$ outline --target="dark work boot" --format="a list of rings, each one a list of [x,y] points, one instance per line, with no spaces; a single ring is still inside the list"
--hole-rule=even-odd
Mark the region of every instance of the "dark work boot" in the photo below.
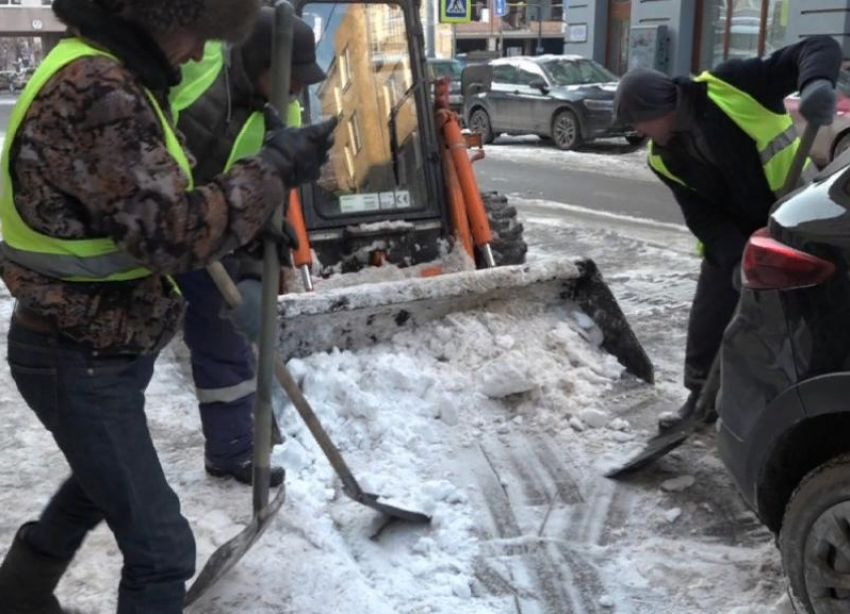
[[[20,528],[0,568],[0,613],[5,614],[73,614],[69,611],[63,610],[53,593],[59,581],[70,563],[70,560],[62,560],[39,553],[30,547],[24,540],[26,529],[34,523],[27,523]]]
[[[226,466],[219,466],[207,459],[205,462],[205,469],[208,474],[214,477],[221,478],[232,478],[243,484],[251,485],[253,478],[253,463],[251,459],[242,463]],[[284,480],[285,474],[285,470],[281,467],[272,466],[270,470],[270,487],[278,487]]]

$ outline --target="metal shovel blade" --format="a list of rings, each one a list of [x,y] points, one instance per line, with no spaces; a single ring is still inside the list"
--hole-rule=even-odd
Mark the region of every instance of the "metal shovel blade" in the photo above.
[[[605,473],[605,477],[616,480],[635,473],[648,466],[680,446],[693,434],[706,424],[702,421],[696,425],[689,424],[673,431],[657,435],[650,439],[640,451],[625,463]]]
[[[425,514],[402,509],[388,504],[382,503],[379,496],[361,491],[357,492],[352,492],[347,488],[342,489],[346,495],[357,502],[365,506],[375,510],[389,517],[398,519],[413,523],[427,524],[431,522],[431,518]]]
[[[262,535],[285,500],[285,489],[282,485],[273,500],[264,508],[254,515],[248,526],[241,532],[216,550],[210,558],[188,591],[184,601],[184,607],[188,607],[194,602],[240,561],[247,552]]]

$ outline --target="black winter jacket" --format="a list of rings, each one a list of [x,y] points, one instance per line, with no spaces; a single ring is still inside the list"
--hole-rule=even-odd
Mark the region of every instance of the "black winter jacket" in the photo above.
[[[689,189],[658,174],[671,189],[682,210],[688,227],[705,245],[706,257],[717,266],[730,268],[740,259],[747,240],[754,231],[766,225],[775,198],[767,183],[755,144],[727,115],[708,98],[706,85],[687,78],[676,78],[679,95],[691,105],[695,115],[694,119],[712,156],[710,160],[701,156],[688,140],[694,138],[687,132],[677,132],[665,147],[655,145],[654,153],[659,154],[670,172],[684,181]],[[814,36],[777,51],[769,57],[728,61],[711,70],[712,74],[749,94],[767,108],[778,113],[784,112],[784,98],[817,78],[836,82],[842,58],[841,50],[836,40],[826,36]]]

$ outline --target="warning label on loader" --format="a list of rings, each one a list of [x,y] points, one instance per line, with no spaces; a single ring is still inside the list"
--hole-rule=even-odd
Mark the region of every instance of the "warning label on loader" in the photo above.
[[[342,213],[357,213],[370,211],[404,209],[410,208],[411,204],[410,195],[409,191],[405,190],[394,191],[375,193],[344,195],[340,197],[340,209]]]

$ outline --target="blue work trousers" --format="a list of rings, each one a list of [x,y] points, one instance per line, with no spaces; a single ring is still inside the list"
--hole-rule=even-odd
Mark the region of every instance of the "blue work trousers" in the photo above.
[[[188,304],[184,328],[184,339],[190,351],[193,376],[198,397],[200,413],[206,443],[205,448],[207,462],[222,470],[248,461],[252,457],[253,439],[253,408],[256,384],[252,350],[248,341],[235,330],[230,321],[222,316],[226,307],[221,294],[205,269],[179,275],[176,280]]]

